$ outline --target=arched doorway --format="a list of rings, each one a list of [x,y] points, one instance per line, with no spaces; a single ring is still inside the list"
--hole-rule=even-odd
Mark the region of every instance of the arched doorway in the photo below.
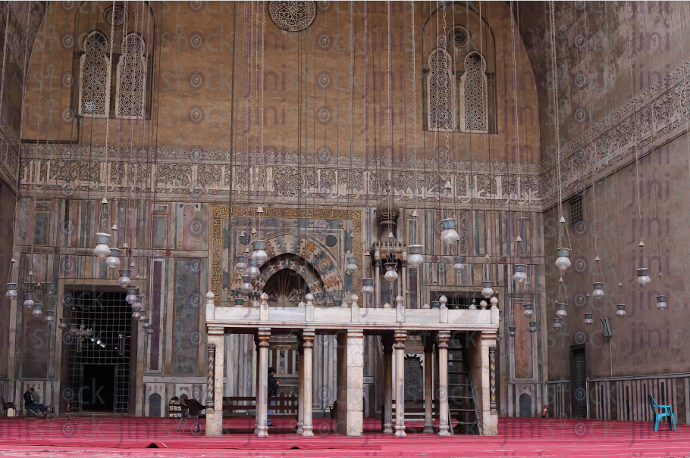
[[[297,306],[300,302],[304,300],[304,296],[310,292],[307,283],[299,273],[287,268],[283,268],[270,277],[263,288],[263,292],[269,295],[268,301],[271,306],[277,305],[282,307],[291,306]]]

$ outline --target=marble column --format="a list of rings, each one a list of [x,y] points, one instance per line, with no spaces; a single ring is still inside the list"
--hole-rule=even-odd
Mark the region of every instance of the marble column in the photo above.
[[[407,291],[408,285],[407,270],[407,263],[406,259],[407,253],[403,251],[402,255],[403,259],[401,261],[401,279],[400,277],[401,285],[401,291],[399,291],[399,295],[403,297],[407,308],[408,306],[408,296]]]
[[[393,339],[388,336],[383,338],[384,366],[384,404],[383,408],[384,426],[383,434],[393,434],[392,423],[392,371]]]
[[[298,411],[297,430],[297,434],[301,435],[303,432],[303,426],[304,398],[304,357],[303,346],[301,341],[298,348]]]
[[[395,432],[395,437],[402,437],[406,436],[405,429],[404,411],[405,411],[404,405],[405,401],[404,390],[404,361],[405,357],[404,353],[405,345],[405,341],[407,337],[407,332],[403,330],[396,330],[394,335],[395,341],[394,347],[395,351],[396,391],[396,409]]]
[[[222,435],[222,410],[223,388],[224,358],[225,353],[224,348],[225,339],[223,327],[208,327],[208,345],[215,346],[215,355],[213,375],[213,404],[209,410],[207,404],[206,425],[206,436],[218,436]]]
[[[268,384],[268,354],[269,348],[270,328],[259,328],[258,333],[259,349],[258,347],[259,359],[258,383],[256,401],[256,407],[257,437],[268,437],[267,418]]]
[[[476,332],[473,336],[472,342],[468,349],[468,358],[474,389],[478,420],[480,429],[482,435],[498,435],[498,416],[495,406],[495,371],[494,374],[494,390],[492,394],[491,357],[491,349],[496,347],[496,332]],[[493,405],[494,409],[492,409],[492,397],[493,399]]]
[[[450,436],[449,428],[448,377],[448,343],[450,336],[450,331],[439,331],[437,344],[439,365],[439,384],[437,396],[439,400],[439,415],[440,419],[439,436]]]
[[[380,253],[377,249],[374,256],[375,258],[374,262],[375,268],[374,278],[375,282],[374,303],[374,308],[380,308],[381,304],[381,285],[380,270],[382,262],[380,258]]]
[[[304,374],[303,379],[303,398],[304,402],[303,413],[303,420],[302,435],[305,437],[314,437],[312,420],[313,416],[313,358],[312,360],[315,333],[314,329],[304,329],[302,332],[303,358],[304,360],[302,369]]]
[[[363,377],[364,343],[363,331],[359,329],[351,329],[346,331],[342,331],[337,335],[338,349],[337,359],[338,363],[337,420],[336,433],[356,437],[363,435],[363,391],[364,381]]]
[[[425,416],[424,433],[433,433],[433,342],[430,336],[425,336],[424,347],[424,388],[425,410]]]

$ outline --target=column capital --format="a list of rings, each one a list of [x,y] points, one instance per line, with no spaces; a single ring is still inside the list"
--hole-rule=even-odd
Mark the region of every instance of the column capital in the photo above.
[[[348,329],[347,331],[347,335],[348,339],[353,338],[363,338],[363,330],[361,329]]]
[[[407,331],[405,330],[395,330],[394,334],[394,338],[396,342],[404,342],[407,338]]]
[[[439,331],[438,334],[438,344],[437,344],[439,348],[447,348],[450,337],[450,331]]]
[[[271,334],[271,332],[270,328],[259,328],[258,331],[257,335],[258,339],[258,345],[262,347],[268,347],[269,343],[269,339]]]
[[[494,331],[482,331],[481,336],[481,340],[483,344],[489,343],[493,342],[495,347],[495,342],[497,338],[497,333]]]
[[[208,336],[224,336],[225,332],[225,328],[222,326],[208,326],[207,332],[208,331]]]
[[[313,348],[313,343],[315,336],[315,330],[310,328],[307,328],[302,330],[302,340],[301,344],[303,348]]]

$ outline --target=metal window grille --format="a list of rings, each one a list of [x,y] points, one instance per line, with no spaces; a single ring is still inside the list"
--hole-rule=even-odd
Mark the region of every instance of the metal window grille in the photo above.
[[[583,219],[583,215],[582,198],[578,197],[571,200],[570,203],[570,216],[571,224],[575,224]]]
[[[65,342],[69,347],[69,355],[68,378],[74,394],[71,400],[71,412],[77,412],[88,409],[88,405],[81,398],[82,393],[88,394],[89,390],[83,389],[90,382],[84,380],[84,365],[114,366],[115,377],[113,399],[113,413],[126,413],[128,409],[130,376],[130,362],[132,323],[130,306],[125,300],[125,294],[118,292],[72,291],[74,301],[69,314],[69,323],[79,326],[83,320],[85,328],[92,328],[92,337],[80,340],[72,336],[69,342]],[[105,344],[105,349],[96,344],[98,340]]]

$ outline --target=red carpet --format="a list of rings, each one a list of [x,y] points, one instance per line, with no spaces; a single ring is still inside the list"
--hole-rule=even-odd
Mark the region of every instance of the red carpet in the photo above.
[[[203,419],[201,433],[191,434],[194,421],[187,421],[187,432],[177,432],[177,421],[163,419],[120,417],[93,417],[79,416],[51,420],[14,418],[0,420],[0,457],[13,457],[34,455],[55,456],[128,457],[231,457],[250,456],[273,457],[328,457],[337,456],[360,457],[418,456],[471,457],[685,457],[690,455],[690,425],[678,425],[678,432],[668,432],[668,425],[662,425],[659,432],[652,432],[650,423],[559,419],[534,419],[500,418],[498,437],[454,436],[446,438],[421,433],[421,428],[409,428],[407,438],[397,438],[379,433],[380,421],[365,419],[365,435],[360,438],[349,438],[330,433],[330,419],[315,419],[315,438],[303,438],[290,431],[295,421],[276,421],[277,426],[269,429],[270,438],[260,439],[250,434],[234,432],[253,427],[253,418],[226,421],[223,426],[229,432],[218,438],[206,438]]]

